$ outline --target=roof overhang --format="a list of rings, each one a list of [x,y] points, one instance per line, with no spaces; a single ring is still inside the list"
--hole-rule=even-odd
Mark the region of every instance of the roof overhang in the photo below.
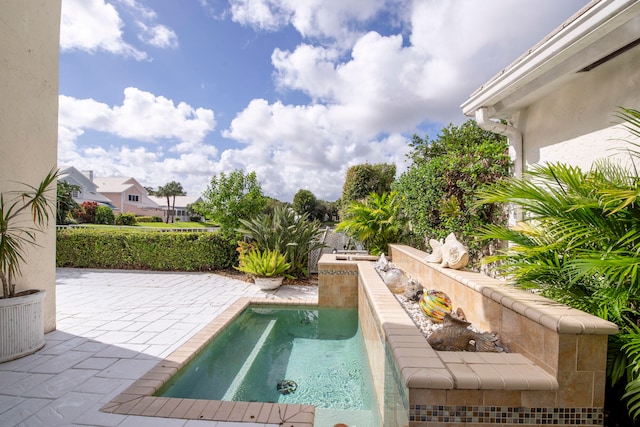
[[[474,92],[461,106],[463,113],[468,116],[474,116],[477,110],[484,107],[489,108],[494,118],[507,118],[579,76],[580,72],[608,59],[637,43],[640,38],[640,3],[636,0],[594,0],[587,5],[539,43]]]

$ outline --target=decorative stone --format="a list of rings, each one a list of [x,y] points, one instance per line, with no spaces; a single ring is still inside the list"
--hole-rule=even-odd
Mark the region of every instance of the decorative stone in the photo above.
[[[392,293],[403,293],[406,288],[406,278],[401,270],[397,268],[393,268],[383,273],[383,280]]]
[[[375,264],[374,268],[380,272],[385,272],[389,270],[390,266],[390,264],[386,257],[384,253],[383,252]]]

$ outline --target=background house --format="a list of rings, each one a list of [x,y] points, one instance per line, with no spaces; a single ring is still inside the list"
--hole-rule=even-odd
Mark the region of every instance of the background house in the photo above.
[[[615,115],[620,107],[640,109],[640,3],[636,0],[594,0],[584,7],[557,29],[479,88],[461,106],[465,115],[475,117],[480,127],[508,136],[512,158],[515,162],[515,175],[519,174],[533,164],[548,162],[563,162],[588,170],[596,159],[620,154],[630,145],[621,139],[632,139]],[[498,123],[498,119],[507,119],[510,125]]]
[[[200,196],[175,196],[175,213],[174,220],[181,221],[190,221],[190,215],[187,210],[187,206],[203,200]],[[165,222],[168,213],[166,197],[149,196],[149,199],[155,202],[159,207],[158,212],[154,214],[160,216]],[[170,202],[173,207],[173,197],[170,197]]]
[[[93,182],[97,185],[97,189],[103,196],[107,197],[115,208],[116,213],[133,213],[137,215],[154,215],[159,206],[154,201],[150,199],[147,191],[135,178],[129,177],[95,177]]]
[[[96,184],[93,181],[93,171],[80,171],[72,166],[59,166],[59,176],[58,181],[66,182],[72,185],[79,186],[78,190],[73,191],[72,197],[76,203],[81,204],[84,202],[95,202],[101,205],[105,205],[110,207],[113,209],[115,208],[110,199],[98,192]]]

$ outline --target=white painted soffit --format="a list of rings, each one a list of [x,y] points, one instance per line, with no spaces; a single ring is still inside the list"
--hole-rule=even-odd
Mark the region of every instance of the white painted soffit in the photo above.
[[[474,116],[476,110],[483,107],[492,107],[495,111],[495,118],[505,118],[539,99],[559,86],[577,77],[579,71],[634,41],[640,37],[640,0],[594,0],[587,5],[539,43],[478,89],[461,106],[463,113],[468,116]]]

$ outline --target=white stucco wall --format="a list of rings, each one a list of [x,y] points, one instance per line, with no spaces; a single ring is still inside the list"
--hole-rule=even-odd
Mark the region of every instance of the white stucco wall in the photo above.
[[[531,106],[520,114],[516,126],[523,131],[523,155],[526,170],[528,165],[541,162],[562,162],[578,166],[585,170],[589,169],[594,160],[619,153],[617,149],[626,145],[621,139],[632,139],[615,116],[620,106],[640,110],[640,45],[588,72],[580,73],[577,78]]]
[[[58,84],[58,61],[61,0],[0,0],[0,136],[0,192],[16,188],[15,181],[37,185],[51,168],[57,165]],[[22,268],[23,275],[15,281],[18,289],[37,288],[48,290],[45,302],[45,332],[55,329],[55,214],[46,232],[38,237],[39,247],[27,253],[27,264]]]

